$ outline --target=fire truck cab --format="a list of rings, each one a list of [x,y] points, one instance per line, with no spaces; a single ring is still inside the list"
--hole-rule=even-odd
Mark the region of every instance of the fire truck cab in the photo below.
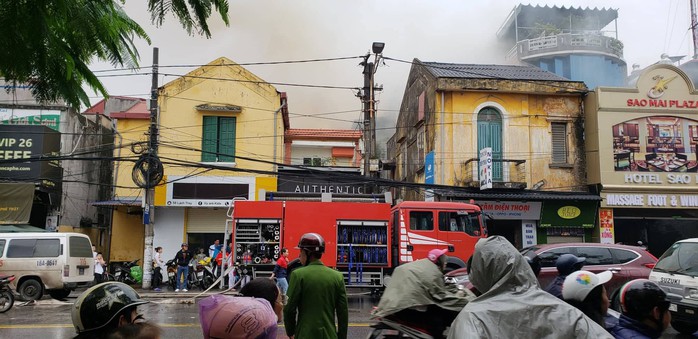
[[[488,235],[478,206],[467,203],[407,201],[391,206],[390,199],[385,199],[389,202],[311,201],[281,200],[277,201],[233,201],[229,213],[234,261],[242,262],[244,258],[251,258],[254,276],[269,276],[282,249],[287,247],[291,261],[299,256],[299,250],[295,248],[302,234],[313,232],[322,235],[326,242],[326,249],[321,261],[327,266],[335,268],[344,273],[348,287],[382,287],[387,281],[394,267],[406,262],[425,258],[429,250],[436,248],[448,249],[449,260],[448,267],[454,269],[465,267],[465,263],[472,254],[476,241]]]

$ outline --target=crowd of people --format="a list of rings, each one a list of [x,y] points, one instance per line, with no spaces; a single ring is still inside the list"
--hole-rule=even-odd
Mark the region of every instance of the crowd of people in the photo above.
[[[609,319],[607,312],[611,303],[605,285],[614,275],[610,271],[598,273],[582,270],[585,258],[562,254],[557,261],[559,277],[543,290],[539,285],[536,277],[540,267],[528,258],[524,257],[503,237],[491,236],[478,242],[467,266],[472,291],[445,284],[444,273],[448,259],[447,250],[433,249],[426,258],[396,267],[393,273],[393,283],[389,284],[372,315],[378,319],[397,318],[420,324],[435,338],[659,338],[671,321],[667,296],[656,284],[646,279],[635,279],[623,285],[617,294],[621,312],[619,319]],[[207,297],[198,302],[200,322],[204,338],[276,338],[282,318],[286,335],[292,339],[319,338],[346,339],[348,335],[348,311],[346,291],[343,275],[339,271],[326,267],[321,260],[325,250],[325,241],[318,233],[306,233],[299,241],[301,267],[289,272],[288,250],[282,249],[271,278],[255,278],[241,288],[238,296],[218,294]],[[136,307],[146,303],[130,286],[116,282],[106,282],[94,286],[82,294],[74,304],[71,314],[78,338],[160,338],[161,331],[158,326],[144,320]],[[178,264],[191,256],[186,244],[182,244]],[[160,265],[162,248],[157,248],[155,261]],[[214,244],[211,255],[221,248]]]

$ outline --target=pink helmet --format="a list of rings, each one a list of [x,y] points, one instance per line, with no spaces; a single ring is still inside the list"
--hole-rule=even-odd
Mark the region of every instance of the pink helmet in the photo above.
[[[427,258],[431,261],[435,263],[437,262],[438,258],[448,252],[448,250],[446,249],[433,249],[429,251]]]
[[[199,301],[199,307],[200,321],[205,339],[213,338],[240,339],[254,338],[261,339],[271,339],[277,337],[277,316],[268,301],[264,299],[248,297],[236,297],[224,295],[213,295]]]

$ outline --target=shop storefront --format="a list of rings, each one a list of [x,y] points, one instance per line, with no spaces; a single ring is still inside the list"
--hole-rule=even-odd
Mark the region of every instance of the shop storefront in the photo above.
[[[670,65],[655,65],[648,68],[640,75],[634,88],[599,88],[588,96],[586,102],[586,131],[588,174],[590,184],[600,184],[602,201],[600,213],[603,226],[599,233],[606,242],[614,241],[634,245],[641,241],[654,255],[659,255],[676,240],[698,236],[698,130],[698,96],[689,78],[679,69]]]
[[[486,192],[449,192],[437,191],[438,195],[448,200],[470,202],[469,198],[480,207],[487,216],[486,221],[489,234],[505,236],[516,248],[523,248],[539,244],[570,242],[594,242],[598,241],[594,234],[598,210],[599,196],[594,194],[579,192],[546,192],[525,190],[507,191],[494,189]]]

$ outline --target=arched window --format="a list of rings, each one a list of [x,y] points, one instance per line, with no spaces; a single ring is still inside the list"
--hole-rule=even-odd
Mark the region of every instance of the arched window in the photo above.
[[[498,181],[502,181],[502,162],[494,159],[502,159],[502,120],[501,115],[497,109],[490,107],[485,107],[477,115],[478,151],[486,147],[492,147],[493,169],[493,180]]]

